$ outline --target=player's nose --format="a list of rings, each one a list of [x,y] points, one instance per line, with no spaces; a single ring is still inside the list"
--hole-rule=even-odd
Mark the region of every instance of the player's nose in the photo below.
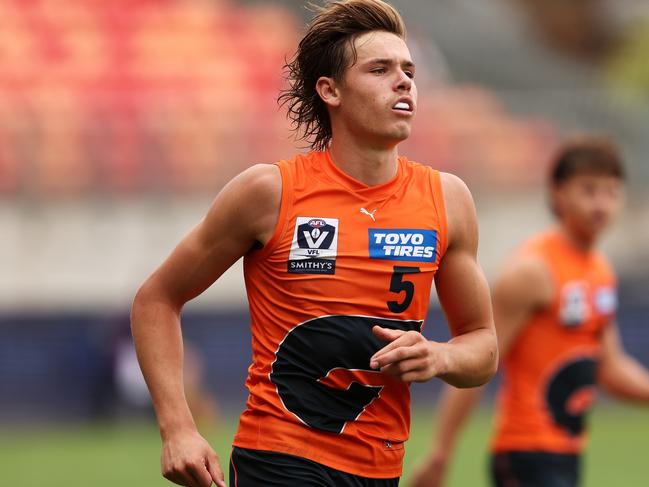
[[[396,88],[399,91],[405,91],[410,92],[412,88],[413,83],[413,79],[403,70],[399,70],[398,73],[399,79],[398,77]]]

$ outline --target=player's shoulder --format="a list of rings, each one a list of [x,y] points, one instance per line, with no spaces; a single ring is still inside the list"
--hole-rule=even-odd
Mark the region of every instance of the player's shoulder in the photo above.
[[[219,229],[226,225],[234,227],[241,238],[246,238],[250,235],[254,240],[265,242],[275,225],[281,202],[282,192],[282,182],[279,168],[273,164],[254,164],[246,169],[230,180],[218,194],[212,204],[204,220],[204,228]]]
[[[411,160],[404,156],[399,157],[409,170],[419,175],[425,174],[429,176],[435,174],[439,174],[440,179],[443,186],[448,187],[449,191],[459,190],[470,194],[468,187],[464,181],[457,175],[439,170],[432,166]]]
[[[281,173],[277,164],[259,163],[251,166],[243,171],[231,181],[236,184],[241,191],[262,197],[281,193]]]
[[[471,223],[471,227],[476,221],[476,211],[474,201],[471,193],[465,182],[459,177],[453,174],[445,172],[440,172],[440,180],[448,221],[457,224],[463,222],[467,224]]]
[[[410,173],[410,177],[417,180],[422,180],[426,178],[431,181],[438,176],[442,192],[446,203],[448,199],[458,199],[462,202],[473,202],[468,186],[456,175],[438,170],[431,166],[412,160],[405,156],[399,156],[399,160],[403,167]]]
[[[327,151],[317,151],[313,150],[308,152],[295,154],[290,158],[279,160],[276,164],[281,170],[281,174],[282,180],[290,186],[299,187],[310,187],[313,183],[314,177],[322,172],[324,167],[329,166],[329,156]]]
[[[254,164],[240,173],[227,183],[219,193],[211,206],[210,213],[220,215],[226,210],[237,218],[248,221],[253,221],[267,214],[276,214],[280,204],[282,193],[282,181],[279,168],[273,164]]]
[[[436,174],[442,175],[443,173],[434,167],[428,164],[426,164],[409,159],[407,156],[399,155],[399,160],[408,171],[412,173],[417,177],[421,177],[425,176],[430,177]]]
[[[328,156],[327,151],[320,151],[313,150],[303,153],[295,153],[292,157],[278,161],[276,164],[281,166],[293,168],[298,168],[307,167],[316,164],[322,164]]]
[[[443,190],[450,197],[454,197],[464,201],[473,201],[471,193],[466,183],[458,176],[454,174],[446,172],[440,172],[440,177]]]
[[[541,254],[533,251],[529,251],[529,248],[522,247],[508,258],[501,267],[497,281],[497,287],[511,289],[515,294],[528,296],[529,299],[539,304],[546,304],[552,299],[555,285],[552,273],[546,260]]]
[[[517,253],[531,256],[545,263],[548,269],[556,271],[571,266],[575,261],[575,254],[572,246],[568,245],[564,237],[558,232],[556,228],[550,228],[533,235],[519,245]]]
[[[599,250],[595,252],[594,258],[596,267],[598,272],[602,273],[605,277],[615,282],[617,278],[614,267],[609,258],[603,252]]]
[[[462,179],[455,175],[444,172],[439,172],[439,182],[446,221],[448,240],[447,248],[469,249],[472,253],[477,252],[478,238],[478,224],[476,210],[472,195],[467,186]]]
[[[529,278],[534,280],[545,279],[550,275],[550,270],[548,262],[548,247],[551,247],[552,233],[548,231],[542,231],[528,237],[519,244],[510,255],[506,261],[503,267],[519,274],[525,278]]]
[[[503,266],[503,273],[514,275],[521,281],[539,282],[546,279],[550,276],[550,272],[547,263],[540,254],[532,252],[517,252],[506,261]]]

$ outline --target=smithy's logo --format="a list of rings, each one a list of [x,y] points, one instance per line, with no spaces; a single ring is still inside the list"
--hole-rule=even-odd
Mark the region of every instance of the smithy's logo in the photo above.
[[[369,250],[370,258],[377,259],[425,262],[432,262],[436,261],[437,233],[435,230],[407,229],[369,229]]]
[[[294,235],[289,256],[287,271],[291,273],[320,274],[335,274],[335,265],[337,253],[338,219],[311,217],[297,217]]]

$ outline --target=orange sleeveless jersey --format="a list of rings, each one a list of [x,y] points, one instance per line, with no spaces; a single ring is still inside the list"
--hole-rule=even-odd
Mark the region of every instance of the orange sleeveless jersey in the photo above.
[[[250,394],[234,442],[235,446],[297,455],[348,473],[373,478],[389,478],[401,476],[404,441],[408,439],[410,398],[408,385],[369,368],[369,359],[386,344],[373,336],[371,329],[375,325],[396,329],[420,331],[427,312],[432,281],[446,247],[447,229],[439,172],[399,157],[397,177],[383,185],[368,187],[345,174],[332,163],[328,152],[314,152],[279,162],[283,187],[278,223],[268,245],[245,256],[244,271],[251,315],[252,360],[246,385]]]
[[[585,443],[585,416],[595,398],[596,370],[601,351],[601,332],[613,318],[617,304],[615,276],[604,256],[597,252],[586,252],[578,250],[556,231],[549,231],[532,239],[522,246],[521,252],[535,254],[544,261],[553,277],[556,289],[553,301],[550,306],[534,315],[524,327],[503,362],[503,380],[498,400],[495,437],[492,442],[492,450],[496,452],[515,451],[543,451],[557,453],[580,453]]]

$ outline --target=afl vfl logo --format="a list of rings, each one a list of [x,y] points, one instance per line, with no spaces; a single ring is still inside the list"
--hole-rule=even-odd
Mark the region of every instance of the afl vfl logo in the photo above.
[[[563,286],[561,290],[560,307],[560,318],[561,322],[565,327],[572,328],[582,325],[590,318],[591,310],[588,299],[589,297],[589,291],[588,284],[584,281],[570,281]]]
[[[337,254],[338,219],[311,217],[298,217],[296,220],[294,234],[288,261],[287,271],[291,273],[314,274],[335,274],[335,266]]]
[[[315,229],[320,228],[326,226],[326,222],[324,220],[320,219],[313,219],[308,222],[308,224],[309,226],[314,228]]]

